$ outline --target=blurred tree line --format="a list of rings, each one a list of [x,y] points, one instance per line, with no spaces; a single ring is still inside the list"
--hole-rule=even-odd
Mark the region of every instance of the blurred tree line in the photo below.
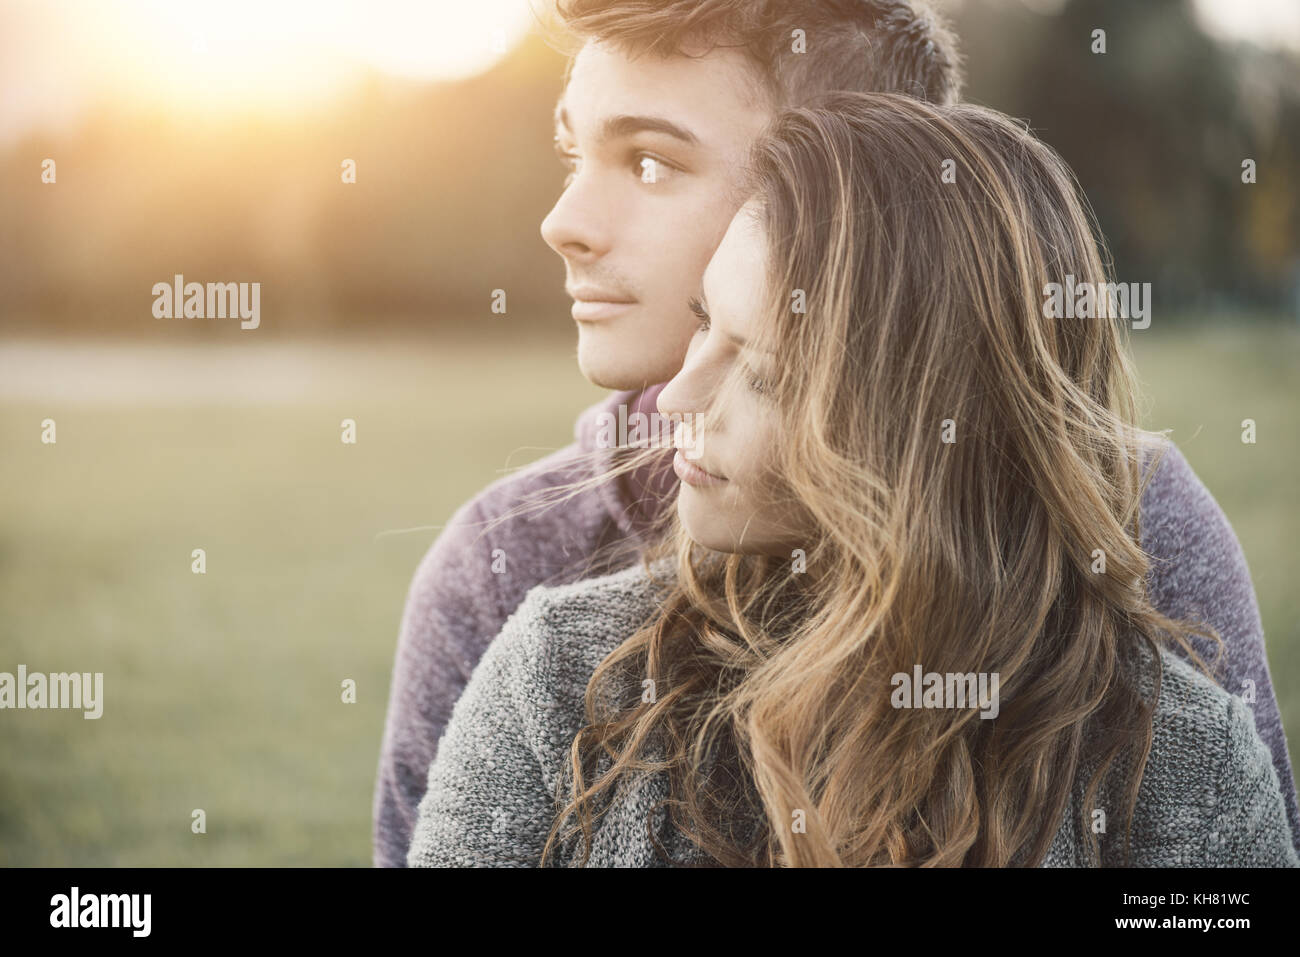
[[[1186,0],[1070,0],[1057,15],[1042,15],[1015,1],[966,3],[952,15],[967,56],[967,98],[1028,120],[1037,134],[1056,148],[1073,168],[1098,217],[1122,281],[1152,281],[1157,316],[1168,309],[1206,311],[1270,310],[1300,318],[1300,63],[1295,55],[1212,39],[1203,32]],[[1242,183],[1242,162],[1255,160],[1256,183]],[[1093,53],[1093,30],[1105,30],[1106,53]]]
[[[414,328],[465,320],[502,321],[491,312],[493,289],[506,290],[509,315],[566,336],[570,330],[561,263],[537,231],[562,184],[563,173],[550,148],[552,107],[561,90],[564,57],[534,34],[491,70],[462,82],[429,86],[377,77],[345,102],[291,119],[236,120],[140,112],[105,103],[69,135],[33,134],[0,156],[0,328],[152,335],[172,321],[153,318],[151,286],[181,272],[189,282],[262,282],[262,334],[362,325]],[[1186,0],[1071,0],[1051,14],[1017,0],[969,0],[950,9],[967,62],[966,98],[1023,118],[1072,165],[1097,214],[1123,281],[1153,282],[1156,318],[1191,312],[1300,313],[1300,75],[1296,54],[1222,42],[1203,33]],[[223,334],[238,324],[200,321],[203,335]],[[41,164],[56,160],[57,184],[41,184]],[[1257,163],[1257,183],[1242,184],[1242,160]],[[343,160],[356,161],[356,184],[342,183]],[[1106,53],[1092,53],[1097,28],[1106,33]]]

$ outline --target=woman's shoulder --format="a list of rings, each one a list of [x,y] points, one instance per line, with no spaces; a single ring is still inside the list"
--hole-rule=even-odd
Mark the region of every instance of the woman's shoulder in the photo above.
[[[1153,714],[1152,758],[1175,755],[1180,762],[1197,761],[1207,769],[1241,758],[1238,752],[1244,738],[1239,732],[1244,729],[1253,731],[1253,716],[1244,700],[1224,689],[1186,658],[1163,644],[1159,649],[1161,672],[1160,690]]]
[[[1152,742],[1142,777],[1132,837],[1134,853],[1144,866],[1181,866],[1226,863],[1242,866],[1282,864],[1287,853],[1293,854],[1280,788],[1269,750],[1255,730],[1253,714],[1246,700],[1223,689],[1180,654],[1162,646],[1159,650],[1161,666],[1160,690],[1152,717]]]
[[[512,617],[523,617],[535,628],[540,628],[559,640],[578,638],[588,645],[603,638],[625,639],[651,616],[669,585],[672,565],[670,559],[661,559],[648,567],[641,561],[616,572],[559,585],[539,585],[530,589]]]
[[[455,706],[446,737],[483,722],[490,726],[504,713],[518,730],[521,742],[539,766],[548,792],[554,786],[572,738],[585,722],[585,690],[598,663],[649,619],[655,610],[661,575],[651,575],[639,564],[611,574],[562,585],[532,587],[490,643]]]
[[[604,606],[611,601],[625,601],[641,606],[653,602],[669,586],[673,572],[673,558],[660,558],[648,565],[642,560],[615,572],[557,585],[538,585],[529,590],[520,606],[522,611],[527,605],[534,609],[564,610],[568,615],[581,614],[584,609],[595,606]]]
[[[592,673],[600,662],[653,616],[668,586],[672,567],[671,560],[661,559],[647,568],[643,561],[609,574],[559,585],[537,586],[529,590],[516,610],[510,615],[495,643],[497,653],[524,660],[527,671],[538,684],[546,685],[552,697],[580,700]]]

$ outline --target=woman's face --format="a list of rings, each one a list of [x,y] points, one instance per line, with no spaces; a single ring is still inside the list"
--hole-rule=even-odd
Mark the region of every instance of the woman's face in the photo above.
[[[778,357],[748,344],[756,333],[766,289],[766,240],[752,200],[738,211],[704,272],[701,299],[692,304],[702,319],[692,339],[681,371],[667,384],[658,397],[658,410],[675,421],[677,453],[673,465],[681,481],[677,511],[689,536],[703,546],[719,551],[790,556],[792,550],[810,545],[794,516],[800,513],[775,477],[772,454],[779,439],[778,408],[769,390]],[[742,387],[722,409],[714,403],[733,368],[741,374]]]

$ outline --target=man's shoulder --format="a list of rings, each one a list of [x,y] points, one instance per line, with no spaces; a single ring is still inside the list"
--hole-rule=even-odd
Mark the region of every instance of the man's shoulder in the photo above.
[[[1146,548],[1162,558],[1188,557],[1180,554],[1190,549],[1202,552],[1240,551],[1240,545],[1222,508],[1175,443],[1169,439],[1155,435],[1146,447],[1145,470],[1150,470],[1153,455],[1159,457],[1141,500],[1142,527]],[[1221,562],[1221,554],[1205,554],[1206,561]]]
[[[526,566],[537,556],[528,552],[582,557],[594,549],[604,536],[627,534],[632,528],[617,476],[601,481],[597,479],[614,465],[612,450],[598,446],[596,422],[621,400],[625,402],[630,393],[617,393],[583,410],[575,420],[573,442],[490,482],[454,512],[446,527],[459,545],[465,542],[467,532],[474,531],[474,541],[489,541],[506,552],[504,558],[508,564],[512,553]],[[541,569],[534,583],[550,583]]]
[[[1145,516],[1164,516],[1186,511],[1189,505],[1196,511],[1202,511],[1211,506],[1217,511],[1217,504],[1184,455],[1173,440],[1159,433],[1149,433],[1143,446],[1143,473],[1154,470],[1142,496],[1142,508]]]
[[[504,517],[517,510],[521,518],[531,521],[562,521],[561,513],[543,509],[525,509],[518,506],[538,503],[533,497],[546,490],[559,488],[567,484],[591,477],[599,467],[596,456],[584,451],[577,442],[573,442],[490,482],[464,504],[457,512],[475,520],[489,520]],[[590,498],[590,494],[581,493],[573,498],[585,502]]]
[[[1141,498],[1142,547],[1151,559],[1149,583],[1152,602],[1160,611],[1174,618],[1199,618],[1212,624],[1228,642],[1260,641],[1259,614],[1247,561],[1239,539],[1223,510],[1175,444],[1168,440],[1151,451],[1162,456]],[[1197,641],[1198,652],[1210,648]]]
[[[413,585],[418,590],[428,583],[465,584],[466,580],[486,581],[511,609],[532,585],[563,582],[579,576],[601,546],[621,538],[615,515],[619,491],[609,487],[615,480],[578,487],[604,471],[599,461],[574,443],[493,481],[454,511],[416,569]]]

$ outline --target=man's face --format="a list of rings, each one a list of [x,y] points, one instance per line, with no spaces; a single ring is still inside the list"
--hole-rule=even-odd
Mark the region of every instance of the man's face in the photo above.
[[[670,379],[679,370],[697,323],[688,300],[699,292],[703,271],[743,198],[734,190],[738,173],[752,143],[774,114],[753,67],[735,50],[715,50],[699,57],[630,57],[593,40],[579,52],[556,112],[556,148],[570,169],[567,185],[540,228],[545,241],[566,260],[566,290],[574,299],[572,314],[579,327],[578,361],[583,374],[595,384],[612,389],[637,389]]]

